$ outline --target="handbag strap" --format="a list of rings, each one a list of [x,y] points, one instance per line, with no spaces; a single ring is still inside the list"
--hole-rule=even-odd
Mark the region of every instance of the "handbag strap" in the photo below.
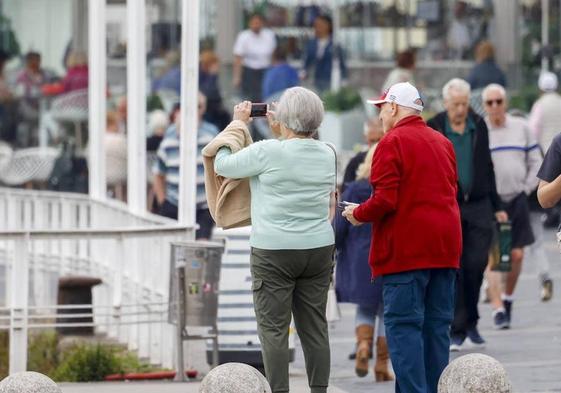
[[[327,142],[323,142],[333,151],[335,158],[335,181],[334,185],[335,203],[335,215],[337,214],[337,208],[339,199],[338,190],[337,183],[338,185],[338,163],[336,150],[333,144]],[[333,218],[333,227],[335,234],[336,232],[337,220],[335,216]],[[333,266],[332,271],[330,283],[331,287],[334,287],[333,272]],[[333,265],[335,262],[335,256],[336,250],[334,246],[332,256]]]
[[[334,191],[336,204],[337,204],[339,199],[338,190],[337,183],[338,185],[338,159],[336,151],[334,145],[328,142],[323,142],[333,151],[335,158],[335,176]]]

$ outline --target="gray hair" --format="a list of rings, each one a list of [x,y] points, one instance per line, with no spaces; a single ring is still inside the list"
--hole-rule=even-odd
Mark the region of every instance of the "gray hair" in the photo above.
[[[507,98],[507,95],[506,91],[504,87],[498,84],[494,83],[493,83],[491,84],[490,84],[484,88],[481,95],[483,100],[485,100],[488,95],[491,91],[498,91],[501,95],[503,98]]]
[[[445,84],[442,90],[442,93],[444,100],[450,99],[451,91],[462,94],[466,95],[469,97],[471,93],[471,88],[468,82],[462,79],[458,78],[453,78]]]
[[[282,123],[288,128],[298,134],[305,135],[309,135],[315,133],[321,124],[324,116],[324,110],[323,103],[316,93],[302,87],[293,87],[285,91],[282,95],[276,107],[276,111],[275,116],[278,121]]]

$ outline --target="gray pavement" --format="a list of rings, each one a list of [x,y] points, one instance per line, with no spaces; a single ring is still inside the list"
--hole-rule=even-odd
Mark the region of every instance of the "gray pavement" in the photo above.
[[[554,279],[556,293],[552,301],[543,304],[539,299],[539,288],[535,265],[529,257],[525,261],[523,271],[517,291],[513,311],[513,327],[506,331],[497,331],[492,328],[491,308],[486,304],[480,305],[481,319],[480,323],[481,333],[487,341],[486,349],[478,351],[494,357],[505,366],[513,384],[515,392],[530,393],[561,392],[561,257],[554,242],[553,230],[546,233],[546,249],[551,262],[551,272]],[[354,363],[346,358],[354,346],[354,306],[341,304],[342,320],[331,325],[332,365],[330,393],[389,393],[394,391],[393,383],[374,383],[372,374],[360,379],[354,375]],[[198,393],[199,382],[191,382],[182,384],[169,382],[151,383],[128,383],[81,384],[61,384],[63,393],[147,393],[151,392],[168,393]],[[296,360],[291,366],[291,391],[298,393],[308,392],[302,352],[298,347]],[[204,371],[208,369],[205,365],[193,360],[192,364],[198,369]],[[191,353],[191,359],[200,359],[195,353]],[[452,357],[462,356],[466,351]]]

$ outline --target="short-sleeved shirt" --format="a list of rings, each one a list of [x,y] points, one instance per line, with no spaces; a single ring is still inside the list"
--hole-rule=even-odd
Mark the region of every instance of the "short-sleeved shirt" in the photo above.
[[[555,180],[561,173],[561,134],[558,134],[553,140],[549,148],[546,153],[541,166],[538,172],[537,177],[540,179],[549,183]]]
[[[277,45],[274,33],[269,29],[264,28],[257,34],[250,30],[245,30],[239,33],[236,40],[233,51],[234,55],[242,57],[242,64],[247,67],[254,69],[265,69],[269,67],[271,63],[271,56]]]
[[[179,192],[179,185],[180,145],[179,136],[175,125],[171,125],[166,131],[165,135],[158,149],[157,156],[157,160],[154,165],[153,171],[155,174],[164,175],[166,184],[166,200],[173,205],[178,206]],[[204,181],[204,172],[203,161],[201,152],[203,147],[207,144],[217,135],[219,130],[211,124],[203,121],[199,126],[198,134],[197,173],[197,186],[196,197],[197,209],[207,209],[207,205]]]

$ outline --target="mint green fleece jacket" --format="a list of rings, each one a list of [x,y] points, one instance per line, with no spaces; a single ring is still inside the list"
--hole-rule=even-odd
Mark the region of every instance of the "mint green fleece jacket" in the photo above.
[[[221,148],[215,158],[214,167],[216,174],[229,178],[250,178],[252,230],[250,240],[251,247],[270,250],[289,249],[311,249],[334,244],[334,233],[328,217],[330,197],[335,185],[335,155],[333,150],[324,143],[313,139],[292,138],[287,140],[266,140],[255,143],[233,154],[228,147]]]

